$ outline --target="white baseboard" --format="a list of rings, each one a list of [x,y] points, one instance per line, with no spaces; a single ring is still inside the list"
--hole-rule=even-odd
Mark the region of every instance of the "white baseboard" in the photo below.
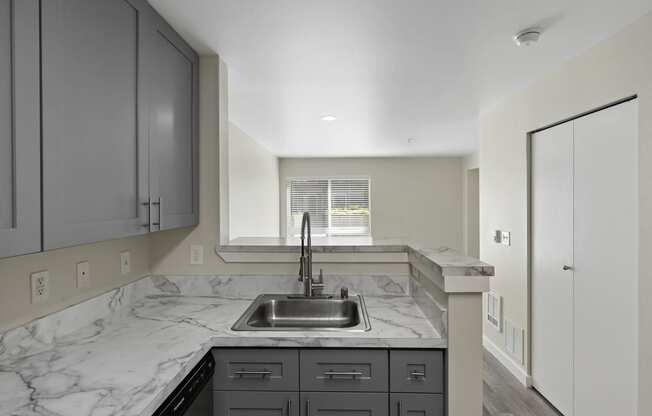
[[[531,377],[522,366],[518,364],[505,352],[494,343],[487,337],[483,335],[483,347],[493,355],[516,379],[526,387],[530,387],[532,384]]]

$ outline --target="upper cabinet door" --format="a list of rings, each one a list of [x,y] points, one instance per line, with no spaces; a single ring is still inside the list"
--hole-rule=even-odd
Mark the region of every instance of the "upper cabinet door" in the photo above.
[[[152,231],[169,229],[196,225],[198,221],[199,206],[198,202],[198,56],[174,31],[163,19],[156,15],[152,18],[152,27],[148,52],[148,76],[150,92],[149,114],[150,168],[150,185],[152,201],[155,205],[152,211],[154,218]]]
[[[139,234],[147,232],[148,207],[144,204],[148,199],[146,97],[142,69],[144,42],[143,14],[149,13],[147,4],[142,0],[48,0],[42,2],[42,54],[43,188],[44,248],[49,249]]]
[[[38,0],[0,0],[0,257],[11,256],[41,251],[40,173],[39,74],[39,53]]]

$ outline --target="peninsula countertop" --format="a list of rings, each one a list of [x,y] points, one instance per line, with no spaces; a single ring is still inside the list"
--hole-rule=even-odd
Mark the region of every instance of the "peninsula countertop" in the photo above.
[[[0,415],[46,415],[89,416],[94,415],[149,416],[212,347],[251,347],[446,348],[447,342],[432,326],[411,297],[401,293],[400,284],[381,279],[373,283],[375,292],[364,296],[372,327],[369,332],[234,332],[230,328],[258,293],[245,297],[252,286],[264,290],[284,290],[284,287],[264,287],[266,280],[261,279],[233,287],[238,279],[220,278],[183,277],[176,279],[160,276],[148,277],[85,302],[0,335]]]

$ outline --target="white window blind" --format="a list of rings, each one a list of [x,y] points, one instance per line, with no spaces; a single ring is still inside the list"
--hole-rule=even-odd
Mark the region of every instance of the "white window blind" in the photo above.
[[[310,212],[312,234],[319,236],[331,236],[346,235],[365,236],[370,234],[369,178],[314,178],[306,179],[299,178],[289,180],[287,184],[288,213],[287,222],[287,236],[300,236],[303,212]]]

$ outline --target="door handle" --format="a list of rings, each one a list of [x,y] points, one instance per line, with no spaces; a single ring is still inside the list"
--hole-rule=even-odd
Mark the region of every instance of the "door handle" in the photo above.
[[[306,400],[306,416],[310,416],[310,401],[308,400]]]
[[[290,399],[288,399],[287,406],[287,416],[292,416],[291,413],[292,400]]]
[[[402,416],[402,400],[399,399],[397,402],[397,412],[398,410],[397,416]]]
[[[563,271],[566,271],[573,270],[573,267],[572,266],[564,265],[562,268]]]

